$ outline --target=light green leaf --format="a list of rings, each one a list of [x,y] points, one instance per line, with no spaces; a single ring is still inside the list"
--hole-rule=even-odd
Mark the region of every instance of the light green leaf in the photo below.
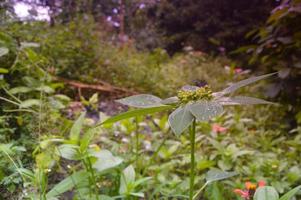
[[[161,106],[162,104],[159,102],[163,101],[158,97],[148,94],[138,94],[140,95],[136,95],[132,96],[117,100],[116,102],[132,107],[141,108],[145,108]]]
[[[183,133],[186,128],[192,123],[194,118],[192,114],[190,113],[188,105],[183,106],[185,107],[179,107],[169,115],[169,117],[168,121],[171,128],[174,133],[178,136],[182,133]]]
[[[26,93],[32,91],[32,89],[28,87],[20,86],[21,87],[16,87],[9,90],[9,91],[11,94]]]
[[[62,157],[69,160],[77,160],[77,158],[78,146],[70,144],[63,144],[59,146],[58,146],[57,150],[57,154]]]
[[[35,106],[39,106],[41,105],[41,101],[37,99],[30,99],[26,100],[20,103],[20,108],[29,108]]]
[[[29,42],[21,42],[21,49],[26,48],[36,47],[40,47],[40,44],[39,43]]]
[[[80,140],[79,139],[80,134],[83,124],[85,116],[86,113],[84,112],[82,113],[81,113],[80,117],[76,120],[72,127],[70,131],[70,139],[76,141]]]
[[[158,112],[164,111],[173,108],[173,106],[158,106],[160,107],[143,108],[141,109],[131,110],[112,117],[99,124],[98,123],[98,127],[100,125],[114,123],[121,120],[130,118],[144,115],[151,114]]]
[[[227,172],[216,169],[212,169],[208,172],[207,172],[206,176],[206,180],[207,184],[210,183],[217,181],[222,180],[238,175],[238,173],[234,172]]]
[[[0,68],[0,74],[6,74],[10,71],[9,70],[4,68]]]
[[[50,94],[50,93],[54,93],[55,92],[54,89],[48,86],[44,85],[44,86],[37,87],[36,90],[39,91],[44,92]]]
[[[87,149],[90,143],[90,142],[93,138],[95,134],[96,132],[97,134],[98,129],[96,128],[90,128],[83,136],[80,141],[80,148],[81,152],[85,152]]]
[[[124,169],[121,175],[120,182],[119,194],[124,194],[129,193],[132,191],[128,191],[128,184],[133,184],[135,180],[135,171],[132,165],[129,165],[128,167]]]
[[[1,57],[9,53],[9,50],[8,49],[4,47],[0,47],[0,57]]]
[[[179,103],[179,101],[178,97],[174,96],[175,97],[171,97],[163,100],[160,102],[163,104],[169,105],[170,104],[175,104]]]
[[[299,186],[298,186],[294,188],[282,196],[279,200],[291,200],[292,197],[296,195],[297,192],[301,189],[301,185]]]
[[[275,103],[271,102],[265,100],[252,97],[242,96],[237,96],[233,97],[222,97],[216,101],[223,105],[247,105],[264,104],[274,104],[275,106]]]
[[[214,117],[218,116],[219,115],[223,112],[223,108],[222,105],[217,102],[214,102],[200,101],[189,106],[190,111],[195,118],[199,121],[207,121]]]
[[[97,161],[93,164],[93,168],[100,172],[102,171],[116,167],[122,163],[123,161],[121,158],[113,156],[111,152],[107,150],[102,150],[97,152],[95,151],[91,153],[96,159],[97,157]]]
[[[223,95],[232,93],[238,89],[242,87],[246,86],[255,82],[269,77],[278,73],[279,72],[274,72],[276,73],[272,73],[268,74],[255,77],[252,77],[238,82],[233,84],[230,86],[221,91],[222,96]]]
[[[54,186],[46,195],[47,199],[51,198],[56,197],[70,190],[74,187],[76,187],[79,183],[80,185],[83,181],[87,181],[88,179],[88,173],[84,171],[80,171],[76,172],[70,176],[67,177],[63,180]]]
[[[256,191],[254,195],[254,200],[279,200],[279,195],[277,191],[273,187],[269,186],[265,186],[263,187],[259,187]]]

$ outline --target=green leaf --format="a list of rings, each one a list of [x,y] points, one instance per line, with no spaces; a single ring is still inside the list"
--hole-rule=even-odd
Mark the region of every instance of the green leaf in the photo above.
[[[113,156],[111,152],[107,150],[103,150],[96,152],[97,151],[92,152],[92,156],[93,156],[98,159],[97,160],[93,165],[93,168],[100,172],[102,171],[116,167],[122,163],[123,161],[121,158]]]
[[[32,91],[32,89],[28,87],[20,86],[21,87],[16,87],[9,90],[9,91],[11,94],[26,93]]]
[[[85,152],[87,149],[90,143],[90,142],[93,138],[95,134],[98,130],[97,128],[90,128],[83,136],[80,141],[80,148],[81,152]]]
[[[112,117],[97,125],[101,125],[113,123],[117,122],[121,120],[130,118],[144,115],[151,114],[162,111],[168,110],[174,107],[172,106],[158,106],[160,107],[143,108],[141,109],[131,110]]]
[[[254,195],[254,200],[279,200],[279,195],[277,191],[273,187],[269,186],[265,186],[263,187],[259,187],[256,191]]]
[[[0,68],[0,74],[6,74],[10,71],[4,68]]]
[[[183,133],[186,128],[192,123],[194,118],[192,114],[191,114],[189,110],[188,105],[183,106],[185,107],[179,107],[169,115],[169,117],[168,121],[171,128],[174,133],[178,136],[182,133]]]
[[[62,157],[69,160],[77,160],[78,148],[78,146],[70,144],[63,144],[59,146],[58,145],[57,152],[58,150],[57,154]]]
[[[299,186],[298,186],[288,192],[282,196],[279,200],[291,200],[291,198],[295,195],[296,195],[297,192],[301,189],[301,185]]]
[[[116,102],[132,107],[141,108],[145,108],[161,106],[162,104],[159,102],[163,101],[158,97],[148,94],[138,94],[140,95],[136,95],[132,96],[117,100]]]
[[[0,57],[1,57],[9,53],[9,50],[8,49],[4,47],[0,47]]]
[[[41,86],[35,89],[38,91],[44,92],[48,94],[56,92],[54,90],[54,89],[48,86],[44,85],[45,86]]]
[[[77,119],[71,128],[70,133],[70,139],[76,141],[80,140],[79,139],[80,134],[83,124],[85,116],[86,113],[84,112],[82,113],[81,113],[80,117]]]
[[[264,104],[274,104],[275,106],[275,103],[271,102],[265,100],[252,97],[242,96],[236,96],[234,97],[223,97],[217,100],[221,105],[247,105]]]
[[[131,192],[133,191],[128,191],[128,185],[134,183],[135,179],[135,171],[133,166],[131,165],[128,166],[128,167],[124,169],[121,175],[120,182],[119,194],[126,194]]]
[[[189,106],[190,111],[195,118],[199,121],[207,121],[214,117],[218,116],[219,115],[223,112],[223,108],[222,105],[217,102],[213,102],[201,101],[199,102],[198,102]]]
[[[274,72],[276,73],[272,73],[268,74],[255,77],[252,77],[238,82],[233,84],[230,86],[221,91],[222,95],[233,93],[233,92],[242,87],[246,86],[255,82],[269,77],[278,73],[279,72]]]
[[[26,100],[20,103],[20,108],[29,108],[35,106],[39,106],[41,105],[41,101],[37,99],[30,99]]]
[[[72,174],[72,175],[67,177],[59,183],[54,186],[46,195],[47,199],[51,198],[56,197],[70,190],[74,187],[75,187],[82,182],[88,180],[88,173],[84,171],[79,171]]]
[[[206,180],[207,184],[217,181],[226,179],[237,175],[239,173],[233,172],[227,172],[216,169],[213,169],[208,172],[207,172],[206,176]]]
[[[21,42],[21,46],[20,44],[21,48],[21,49],[26,48],[36,47],[40,47],[40,44],[39,43],[29,42]]]
[[[175,97],[170,97],[161,101],[162,104],[170,105],[171,104],[175,104],[179,103],[179,101],[178,97],[174,96]]]

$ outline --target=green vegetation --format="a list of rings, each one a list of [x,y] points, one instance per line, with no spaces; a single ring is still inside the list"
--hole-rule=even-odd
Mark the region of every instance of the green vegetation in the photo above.
[[[71,199],[106,200],[183,200],[296,200],[301,198],[301,166],[300,55],[300,0],[273,2],[251,0],[253,7],[242,1],[224,1],[219,3],[208,1],[179,1],[175,0],[153,1],[117,1],[111,0],[101,1],[77,0],[71,3],[63,0],[35,1],[27,19],[18,17],[13,8],[22,0],[0,2],[0,183],[0,199],[21,199],[44,200]],[[49,21],[37,21],[39,6],[49,9]]]

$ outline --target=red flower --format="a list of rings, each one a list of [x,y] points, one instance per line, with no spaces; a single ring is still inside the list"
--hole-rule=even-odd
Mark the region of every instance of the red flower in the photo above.
[[[217,124],[213,124],[212,126],[212,130],[217,133],[222,133],[227,131],[227,128],[221,126]]]
[[[235,193],[246,200],[252,199],[253,195],[254,196],[257,186],[260,187],[262,187],[266,185],[267,184],[263,181],[259,181],[258,184],[255,184],[250,182],[246,182],[245,185],[245,189],[241,190],[242,189],[235,189],[234,192]]]

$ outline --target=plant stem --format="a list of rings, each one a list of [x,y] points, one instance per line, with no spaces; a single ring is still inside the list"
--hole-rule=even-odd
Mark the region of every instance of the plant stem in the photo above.
[[[195,171],[195,133],[196,125],[196,121],[194,118],[192,125],[190,127],[190,135],[191,153],[191,160],[190,167],[191,165],[190,172],[190,181],[189,196],[189,200],[192,200],[193,198],[194,187]]]
[[[93,188],[96,196],[96,199],[99,200],[98,192],[97,187],[96,181],[96,177],[94,173],[94,168],[93,170],[92,164],[90,158],[87,158],[89,170],[91,174],[91,178],[94,186]]]
[[[136,138],[136,152],[135,150],[136,155],[136,159],[135,161],[138,169],[138,165],[139,151],[139,129],[138,118],[137,116],[135,120],[136,126],[136,130],[135,134]]]

